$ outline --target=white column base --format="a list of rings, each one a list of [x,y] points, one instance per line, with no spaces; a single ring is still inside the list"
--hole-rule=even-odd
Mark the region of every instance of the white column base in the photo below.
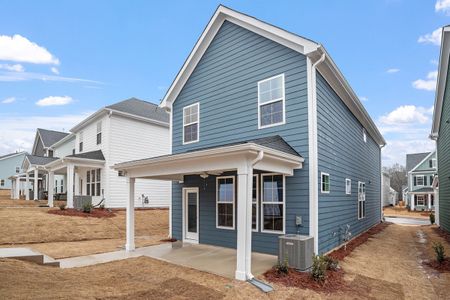
[[[241,271],[236,271],[235,274],[235,279],[242,281],[246,281],[247,280],[245,272]]]

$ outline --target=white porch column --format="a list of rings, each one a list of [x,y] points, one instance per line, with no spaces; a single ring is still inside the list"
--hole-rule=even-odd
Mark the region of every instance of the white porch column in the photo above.
[[[128,196],[126,208],[126,243],[125,247],[127,252],[134,251],[135,249],[135,228],[134,213],[135,215],[134,209],[135,187],[135,178],[127,177],[127,184]]]
[[[11,186],[10,195],[10,199],[14,199],[14,186],[15,182],[12,178],[11,180]]]
[[[51,170],[48,174],[48,205],[49,207],[53,207],[54,205],[54,172],[51,172]]]
[[[20,199],[20,177],[17,177],[15,180],[15,187],[16,185],[15,192],[15,199]]]
[[[80,195],[80,182],[79,173],[77,172],[75,172],[75,180],[74,178],[75,182],[74,181],[75,188],[75,195]]]
[[[238,168],[238,180],[237,189],[238,190],[237,201],[237,262],[235,274],[236,279],[244,281],[251,278],[251,249],[252,231],[251,226],[252,214],[251,216],[252,208],[252,189],[253,171],[248,162],[247,162]]]
[[[38,200],[38,171],[36,168],[34,171],[34,187],[33,191],[34,196],[34,200]]]
[[[428,203],[428,209],[431,210],[431,194],[429,194],[427,195]]]
[[[29,174],[30,173],[26,172],[25,190],[25,194],[26,200],[30,200],[29,187]]]
[[[74,165],[72,164],[68,164],[67,167],[67,177],[66,181],[67,201],[67,207],[69,208],[73,208],[73,190],[74,170]]]
[[[415,194],[411,194],[411,201],[410,208],[413,212],[415,209]]]

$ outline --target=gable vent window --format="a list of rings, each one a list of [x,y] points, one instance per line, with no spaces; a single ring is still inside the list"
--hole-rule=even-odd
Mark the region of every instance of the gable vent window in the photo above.
[[[277,76],[267,79],[258,82],[258,126],[261,130],[261,128],[269,127],[277,125],[285,124],[285,93],[284,74],[282,74]]]
[[[433,159],[429,160],[429,167],[432,168],[436,168],[436,159]]]
[[[83,132],[80,132],[79,135],[79,152],[81,153],[83,150]]]
[[[54,154],[53,150],[48,150],[48,157],[53,157],[54,155]]]
[[[97,130],[96,141],[97,145],[101,144],[102,142],[102,123],[101,121],[97,123]]]
[[[196,103],[189,106],[183,107],[183,144],[193,143],[199,141],[199,103]]]

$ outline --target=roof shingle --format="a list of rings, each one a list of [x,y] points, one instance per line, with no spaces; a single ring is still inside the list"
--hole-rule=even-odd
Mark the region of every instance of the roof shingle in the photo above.
[[[56,131],[39,128],[36,130],[39,132],[44,147],[51,147],[51,146],[65,137],[71,133],[69,133]]]
[[[160,122],[169,123],[169,114],[165,110],[160,108],[158,105],[145,101],[135,98],[131,98],[105,107],[106,108],[123,112],[155,120]]]

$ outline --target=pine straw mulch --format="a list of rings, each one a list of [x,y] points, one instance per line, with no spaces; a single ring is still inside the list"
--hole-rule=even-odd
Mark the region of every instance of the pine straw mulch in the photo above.
[[[116,216],[116,213],[113,212],[106,209],[92,209],[90,213],[88,213],[74,209],[66,209],[62,210],[49,210],[48,213],[63,216],[72,216],[83,217],[104,218],[110,218]]]
[[[317,292],[323,292],[327,293],[349,291],[354,290],[350,284],[344,279],[345,272],[339,268],[335,270],[331,269],[327,270],[326,275],[326,279],[322,282],[314,280],[309,272],[300,272],[290,267],[287,274],[281,273],[277,271],[276,266],[262,275],[270,282],[278,283],[290,287],[294,287],[313,290]],[[328,256],[336,260],[341,261],[359,246],[366,242],[374,235],[379,233],[389,226],[391,223],[385,222],[377,225],[348,242],[346,248],[343,246],[331,252]]]

